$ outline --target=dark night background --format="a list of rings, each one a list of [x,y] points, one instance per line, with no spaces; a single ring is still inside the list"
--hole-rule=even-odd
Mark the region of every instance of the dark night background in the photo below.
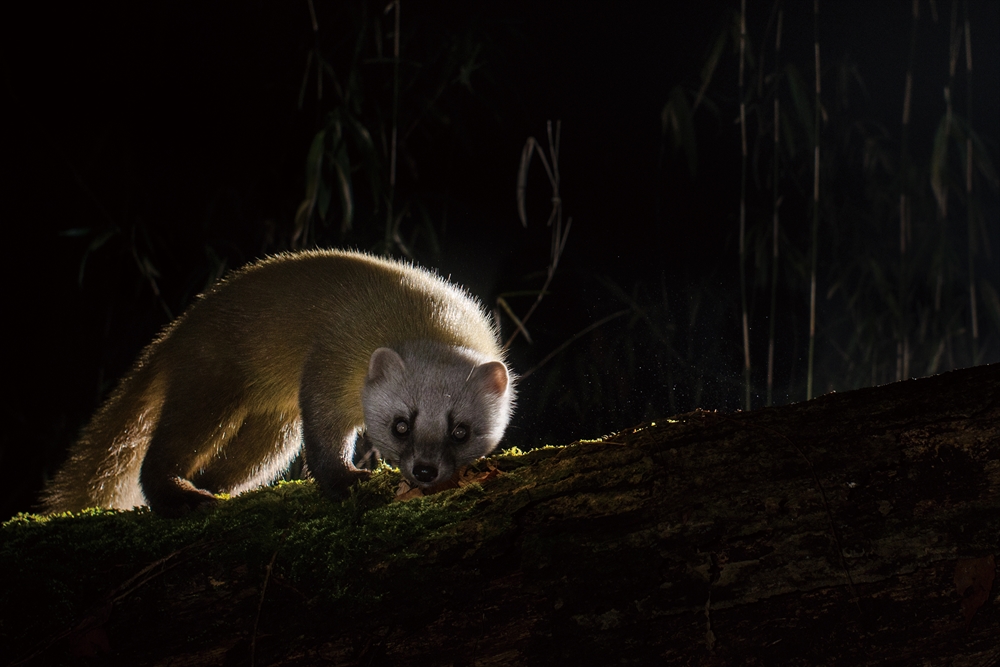
[[[543,282],[549,251],[549,192],[541,162],[533,162],[528,181],[528,228],[518,222],[514,191],[522,148],[528,135],[545,144],[546,120],[561,120],[561,196],[573,228],[550,291],[528,325],[534,342],[514,341],[509,360],[523,374],[589,325],[617,312],[628,311],[576,340],[521,383],[519,409],[505,442],[523,448],[590,437],[697,407],[732,410],[744,407],[738,239],[741,170],[735,25],[739,1],[694,2],[402,3],[399,116],[401,138],[394,210],[404,211],[400,235],[416,260],[467,286],[491,307],[501,295],[523,316]],[[36,5],[7,14],[2,27],[5,275],[8,384],[0,465],[6,476],[0,518],[29,509],[85,420],[156,332],[225,270],[292,246],[298,206],[306,198],[306,159],[315,134],[348,111],[373,139],[374,157],[345,139],[355,206],[352,229],[344,235],[335,194],[324,220],[312,217],[308,243],[383,251],[388,164],[385,138],[392,119],[392,15],[383,4],[315,1],[316,33],[306,0],[212,4],[178,2]],[[963,140],[947,150],[948,215],[937,214],[930,179],[935,135],[945,111],[952,1],[921,2],[915,47],[910,57],[911,2],[821,1],[818,26],[822,54],[821,199],[815,394],[896,380],[898,341],[911,345],[910,377],[1000,360],[1000,229],[996,171],[1000,133],[1000,2],[969,1],[973,71],[968,88],[963,41],[952,90],[955,115],[981,138],[973,199],[965,199]],[[800,73],[809,106],[814,83],[812,2],[784,1],[780,76],[774,77],[774,2],[748,0],[747,278],[753,408],[765,406],[771,284],[772,144],[771,106],[775,89],[789,123],[779,162],[782,234],[775,321],[774,404],[806,399],[812,154],[805,114],[796,115],[790,66]],[[714,40],[729,25],[728,40],[692,126],[697,142],[696,172],[663,132],[662,111],[676,89],[693,105]],[[900,277],[898,198],[902,187],[914,201],[911,249]],[[968,290],[970,209],[973,219],[979,338],[971,340]],[[904,80],[910,63],[914,74],[907,158],[901,158]],[[329,65],[319,98],[316,53]],[[967,5],[956,2],[959,29]]]

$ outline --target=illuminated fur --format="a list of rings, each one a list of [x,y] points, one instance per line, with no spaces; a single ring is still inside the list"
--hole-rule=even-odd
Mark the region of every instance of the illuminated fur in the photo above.
[[[164,515],[177,515],[213,500],[212,493],[237,493],[269,483],[282,473],[304,445],[307,467],[323,491],[335,497],[356,480],[368,475],[351,464],[357,435],[364,430],[369,443],[417,485],[427,487],[448,479],[456,468],[493,451],[507,426],[513,403],[513,379],[505,366],[495,330],[473,297],[437,276],[408,264],[347,251],[312,251],[271,257],[234,272],[201,297],[142,352],[135,365],[83,431],[69,458],[44,493],[44,509],[52,513],[94,506],[124,508],[147,504]]]

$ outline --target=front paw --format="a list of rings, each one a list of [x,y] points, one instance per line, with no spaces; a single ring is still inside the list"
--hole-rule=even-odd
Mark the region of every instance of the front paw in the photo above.
[[[322,492],[328,497],[334,500],[341,500],[347,496],[350,489],[359,483],[368,480],[371,476],[371,471],[342,467],[335,467],[318,470],[310,470],[310,474],[314,478]]]
[[[334,494],[340,497],[346,495],[349,489],[362,482],[369,480],[372,474],[370,470],[357,469],[353,469],[339,470],[337,475],[332,476],[331,480]]]

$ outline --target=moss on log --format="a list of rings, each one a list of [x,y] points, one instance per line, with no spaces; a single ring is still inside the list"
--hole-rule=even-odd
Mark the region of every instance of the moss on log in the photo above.
[[[501,473],[484,482],[403,503],[390,501],[398,474],[381,471],[343,503],[328,503],[307,483],[287,484],[234,498],[211,512],[171,522],[144,511],[91,513],[46,519],[23,514],[4,525],[0,550],[0,653],[20,664],[58,664],[94,654],[101,664],[417,665],[688,664],[994,665],[1000,660],[1000,610],[993,581],[1000,549],[1000,366],[991,365],[747,413],[694,412],[629,429],[611,437],[494,459]]]

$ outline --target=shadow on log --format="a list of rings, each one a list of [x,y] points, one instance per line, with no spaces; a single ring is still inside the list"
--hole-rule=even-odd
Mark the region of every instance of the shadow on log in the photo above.
[[[403,503],[389,502],[397,475],[383,471],[345,503],[328,503],[307,483],[285,485],[232,499],[212,513],[169,522],[145,512],[96,512],[54,519],[20,516],[4,525],[0,550],[0,652],[21,664],[77,663],[93,655],[100,664],[157,665],[551,665],[555,664],[762,665],[996,665],[1000,660],[1000,613],[994,580],[1000,548],[1000,367],[992,365],[815,399],[806,403],[731,415],[698,411],[631,429],[608,438],[495,459],[501,473],[486,482]]]

